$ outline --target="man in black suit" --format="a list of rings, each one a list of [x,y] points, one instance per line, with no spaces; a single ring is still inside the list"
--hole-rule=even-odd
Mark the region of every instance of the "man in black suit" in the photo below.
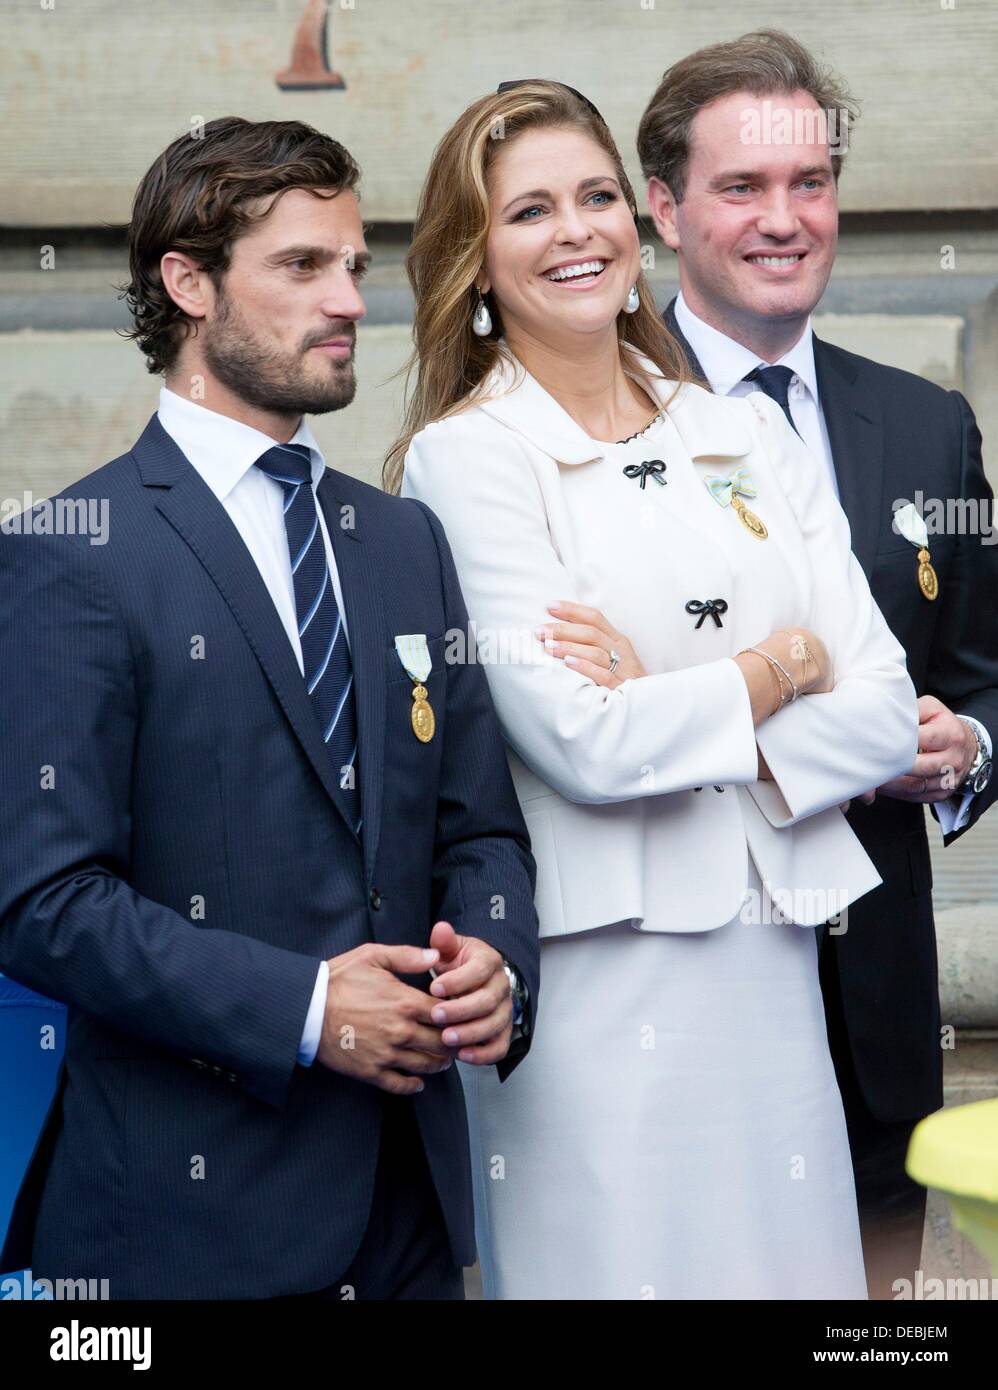
[[[656,229],[677,257],[681,290],[663,316],[698,379],[722,394],[761,390],[773,397],[829,474],[852,526],[853,548],[887,621],[905,648],[920,708],[920,752],[910,774],[865,795],[847,814],[884,883],[849,909],[846,929],[823,932],[820,965],[830,1043],[849,1127],[871,1297],[892,1298],[896,1279],[913,1278],[920,1254],[926,1195],[903,1171],[913,1123],[942,1104],[942,1045],[929,852],[923,806],[931,805],[949,845],[972,825],[996,797],[998,778],[990,778],[991,741],[998,727],[998,557],[991,528],[992,493],[982,467],[980,433],[964,396],[820,341],[809,323],[831,273],[837,240],[837,182],[854,107],[841,82],[787,34],[768,29],[698,51],[668,69],[642,118],[637,143]],[[911,502],[923,500],[930,524],[955,501],[970,525],[937,527],[922,536]]]
[[[219,119],[167,148],[141,182],[129,231],[134,336],[164,384],[158,409],[131,450],[65,490],[58,501],[104,504],[108,523],[101,537],[73,529],[47,535],[32,512],[0,539],[0,663],[7,683],[0,781],[0,969],[69,1006],[65,1057],[57,1093],[14,1208],[0,1270],[31,1268],[37,1278],[106,1278],[112,1298],[463,1298],[461,1266],[474,1262],[471,1174],[464,1103],[454,1058],[509,1073],[529,1047],[539,983],[533,861],[482,665],[445,660],[447,633],[469,628],[450,550],[439,521],[423,503],[392,497],[327,466],[303,416],[343,408],[353,399],[355,326],[365,311],[357,285],[368,260],[355,189],[360,170],[338,142],[300,123]]]

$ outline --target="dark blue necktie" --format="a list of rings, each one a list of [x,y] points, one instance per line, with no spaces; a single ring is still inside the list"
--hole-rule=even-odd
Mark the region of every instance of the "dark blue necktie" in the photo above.
[[[305,680],[354,830],[359,833],[361,823],[357,758],[357,722],[350,654],[327,563],[316,498],[312,489],[310,451],[304,444],[275,445],[256,460],[256,465],[284,489],[284,519],[293,579],[299,637],[301,642]]]
[[[757,384],[760,390],[779,404],[792,428],[799,434],[790,411],[789,398],[789,385],[795,374],[791,369],[785,366],[764,366],[753,369],[742,380]]]

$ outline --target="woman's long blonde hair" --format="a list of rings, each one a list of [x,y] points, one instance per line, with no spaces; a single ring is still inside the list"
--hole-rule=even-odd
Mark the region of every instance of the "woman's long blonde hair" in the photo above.
[[[402,430],[386,456],[382,481],[386,492],[399,492],[405,455],[413,436],[427,425],[464,409],[503,354],[515,369],[517,365],[496,341],[503,330],[500,311],[491,292],[486,296],[494,331],[484,339],[472,332],[472,320],[479,296],[474,284],[484,262],[491,213],[486,175],[498,149],[525,131],[549,127],[577,128],[590,135],[612,160],[618,181],[633,217],[638,216],[634,193],[607,125],[598,114],[568,88],[557,82],[534,80],[474,102],[443,137],[434,154],[418,204],[411,245],[404,262],[415,298],[414,351],[402,370],[406,372],[406,400]],[[617,315],[617,338],[651,360],[665,378],[679,382],[691,379],[684,355],[658,314],[652,289],[640,269],[636,281],[640,302],[637,312]]]

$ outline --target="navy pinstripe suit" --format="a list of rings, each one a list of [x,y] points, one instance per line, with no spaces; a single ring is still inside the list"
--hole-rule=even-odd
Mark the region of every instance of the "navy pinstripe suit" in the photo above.
[[[14,1208],[0,1269],[33,1268],[36,1276],[108,1277],[112,1298],[264,1298],[328,1286],[346,1269],[366,1229],[377,1160],[384,1093],[296,1057],[319,961],[369,941],[423,945],[438,918],[487,941],[519,967],[534,1005],[538,994],[534,866],[482,667],[444,662],[445,634],[468,623],[447,541],[433,512],[328,469],[318,489],[342,582],[356,686],[363,833],[360,844],[346,825],[330,761],[294,655],[260,574],[227,513],[154,416],[133,449],[59,495],[109,500],[107,545],[73,535],[0,537],[0,665],[6,674],[4,759],[0,760],[0,970],[70,1007],[65,1059],[56,1096]],[[475,1258],[465,1109],[456,1068],[429,1077],[413,1104],[456,1264]],[[431,743],[421,744],[410,729],[411,685],[392,647],[395,633],[425,632],[434,666],[426,683],[438,726]],[[527,1049],[523,1041],[499,1068],[505,1077]]]

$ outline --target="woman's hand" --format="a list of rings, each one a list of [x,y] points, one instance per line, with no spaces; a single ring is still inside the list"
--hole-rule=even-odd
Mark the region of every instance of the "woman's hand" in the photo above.
[[[548,609],[557,619],[535,630],[550,654],[564,659],[567,664],[600,685],[612,689],[629,679],[641,678],[647,674],[636,655],[629,640],[614,628],[598,609],[570,602],[560,602],[549,605]],[[610,674],[611,649],[621,657],[614,671]]]
[[[817,635],[807,628],[784,629],[781,634],[789,638],[788,656],[794,665],[791,669],[796,673],[799,669],[803,678],[802,693],[829,693],[834,687],[832,664],[825,645]]]
[[[737,653],[734,658],[746,682],[751,704],[753,722],[756,727],[777,713],[792,698],[792,691],[788,686],[788,678],[793,680],[799,694],[824,693],[834,688],[834,682],[831,662],[826,648],[816,634],[802,627],[774,632],[763,641]],[[760,752],[759,780],[773,780]]]
[[[800,694],[827,693],[834,688],[832,664],[825,645],[815,633],[800,626],[776,631],[756,646],[778,660],[797,686]],[[790,696],[784,681],[783,688],[785,696]]]

